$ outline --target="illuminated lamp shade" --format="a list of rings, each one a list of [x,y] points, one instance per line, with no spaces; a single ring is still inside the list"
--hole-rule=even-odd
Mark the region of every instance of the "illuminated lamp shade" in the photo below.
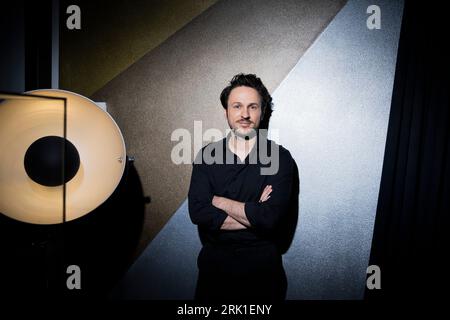
[[[68,91],[52,89],[28,91],[28,95],[51,97],[61,97],[66,99],[66,136],[64,134],[64,100],[47,100],[27,101],[27,107],[21,107],[21,101],[7,100],[0,103],[0,147],[2,151],[0,167],[0,212],[13,219],[34,224],[55,224],[79,218],[91,212],[108,199],[117,187],[124,173],[126,158],[125,144],[119,128],[111,116],[88,98]]]

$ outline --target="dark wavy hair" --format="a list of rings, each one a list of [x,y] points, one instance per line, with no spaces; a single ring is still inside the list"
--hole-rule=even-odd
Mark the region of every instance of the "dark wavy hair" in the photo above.
[[[242,86],[250,87],[255,89],[259,94],[261,98],[262,118],[268,120],[273,110],[272,98],[267,89],[262,82],[261,79],[254,74],[247,74],[239,73],[233,77],[228,86],[224,88],[220,96],[220,100],[222,105],[224,109],[227,109],[228,104],[228,100],[230,93],[234,88]]]

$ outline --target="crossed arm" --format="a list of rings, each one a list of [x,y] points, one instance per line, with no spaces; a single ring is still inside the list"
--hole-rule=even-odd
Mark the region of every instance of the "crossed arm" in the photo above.
[[[288,209],[291,191],[294,164],[292,158],[288,155],[280,159],[280,169],[276,176],[271,177],[267,182],[271,184],[265,187],[260,197],[259,202],[241,202],[215,195],[211,184],[209,178],[206,165],[194,163],[190,187],[188,197],[189,214],[192,222],[205,230],[237,230],[249,228],[254,228],[263,232],[272,230],[277,224]]]
[[[222,230],[238,230],[245,229],[252,226],[249,222],[245,213],[245,203],[237,201],[223,197],[218,196],[214,196],[212,200],[212,205],[221,210],[225,211],[228,215],[224,221],[221,227]],[[269,199],[272,191],[272,185],[267,185],[264,189],[261,195],[259,202],[263,202]]]

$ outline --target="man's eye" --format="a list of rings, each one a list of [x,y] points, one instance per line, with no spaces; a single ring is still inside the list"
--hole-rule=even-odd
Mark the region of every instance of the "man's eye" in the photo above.
[[[239,108],[241,106],[238,105],[236,105],[232,107],[236,108]]]
[[[252,106],[250,107],[254,110],[258,108],[257,106]]]

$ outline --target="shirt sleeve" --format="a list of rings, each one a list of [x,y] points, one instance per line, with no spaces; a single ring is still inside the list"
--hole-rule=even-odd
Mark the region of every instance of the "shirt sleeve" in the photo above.
[[[277,225],[283,216],[287,213],[291,196],[294,170],[294,162],[289,152],[286,149],[286,154],[283,156],[280,155],[280,164],[278,173],[268,178],[267,185],[272,185],[272,192],[269,199],[264,202],[245,202],[244,206],[244,210],[247,218],[253,228],[263,231],[272,231]]]
[[[199,164],[194,161],[188,197],[188,204],[189,214],[192,222],[201,228],[211,230],[219,230],[221,227],[227,216],[226,212],[212,205],[213,189],[209,181],[206,164],[203,163]]]

